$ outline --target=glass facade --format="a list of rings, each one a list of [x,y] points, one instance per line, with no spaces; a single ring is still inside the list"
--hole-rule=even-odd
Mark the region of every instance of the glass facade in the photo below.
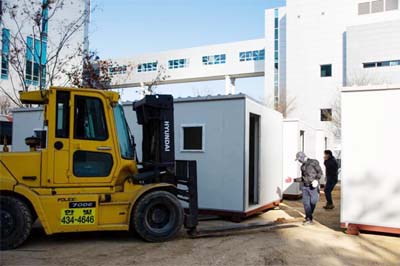
[[[225,64],[226,62],[226,54],[221,54],[217,55],[203,56],[202,59],[203,65],[208,65]]]
[[[41,64],[42,78],[42,84],[45,84],[46,80],[46,72],[47,50],[47,44],[46,40],[42,40],[42,44],[39,39],[33,39],[32,37],[28,36],[26,41],[27,45],[26,52],[26,65],[25,78],[27,84],[38,85],[39,83],[39,69]]]
[[[37,39],[30,36],[27,37],[26,46],[26,57],[25,80],[26,84],[29,85],[31,84],[36,86],[39,85],[39,78],[41,78],[41,82],[42,86],[45,86],[46,80],[46,74],[47,52],[47,44],[48,22],[48,0],[42,0],[43,7],[42,22],[41,28],[42,30],[41,35],[41,39]]]
[[[265,51],[263,48],[262,50],[258,50],[241,52],[239,54],[239,59],[241,62],[246,61],[255,61],[264,60],[265,58]]]
[[[48,0],[44,0],[42,1],[43,7],[42,24],[42,32],[43,36],[42,38],[43,40],[47,40],[48,26]]]
[[[168,69],[174,69],[185,68],[189,66],[189,59],[176,59],[172,60],[169,60],[168,63]]]
[[[10,33],[9,29],[3,28],[2,31],[2,41],[1,60],[1,79],[8,79],[9,71],[9,55],[10,37]]]
[[[274,13],[274,104],[275,108],[277,108],[279,104],[279,10],[275,8]]]
[[[370,68],[381,67],[396,66],[400,66],[400,60],[387,60],[389,61],[385,61],[371,62],[363,63],[363,68]]]
[[[137,70],[137,72],[146,72],[157,71],[158,62],[148,62],[150,63],[145,63],[138,65]]]

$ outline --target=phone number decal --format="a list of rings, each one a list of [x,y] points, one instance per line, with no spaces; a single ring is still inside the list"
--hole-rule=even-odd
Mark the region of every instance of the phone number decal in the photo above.
[[[90,225],[95,224],[96,220],[95,217],[96,208],[71,208],[69,209],[62,209],[61,212],[61,221],[60,221],[62,225]]]

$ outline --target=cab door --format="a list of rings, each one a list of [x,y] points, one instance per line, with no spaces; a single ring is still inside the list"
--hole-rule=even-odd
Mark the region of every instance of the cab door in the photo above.
[[[109,103],[102,97],[95,93],[91,92],[82,93],[72,92],[73,100],[73,133],[70,144],[70,161],[72,173],[70,183],[101,183],[108,184],[111,182],[115,166],[115,154],[112,131],[113,125],[111,118],[112,109]]]
[[[70,156],[69,158],[70,150],[70,92],[61,90],[56,92],[56,96],[55,117],[56,120],[55,125],[55,132],[53,155],[53,167],[52,167],[54,179],[54,183],[59,184],[65,184],[69,182],[69,170]]]

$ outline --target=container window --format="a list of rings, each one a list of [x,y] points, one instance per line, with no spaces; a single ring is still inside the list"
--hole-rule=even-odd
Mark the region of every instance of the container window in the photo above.
[[[204,126],[202,125],[183,125],[182,128],[182,133],[183,137],[182,144],[182,150],[185,151],[204,151]]]

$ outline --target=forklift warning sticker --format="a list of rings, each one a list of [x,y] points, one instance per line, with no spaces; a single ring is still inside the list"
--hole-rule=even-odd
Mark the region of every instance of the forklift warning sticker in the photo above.
[[[90,225],[95,224],[96,210],[96,202],[92,201],[94,202],[70,202],[69,204],[69,208],[67,209],[62,209],[61,212],[61,225]]]

